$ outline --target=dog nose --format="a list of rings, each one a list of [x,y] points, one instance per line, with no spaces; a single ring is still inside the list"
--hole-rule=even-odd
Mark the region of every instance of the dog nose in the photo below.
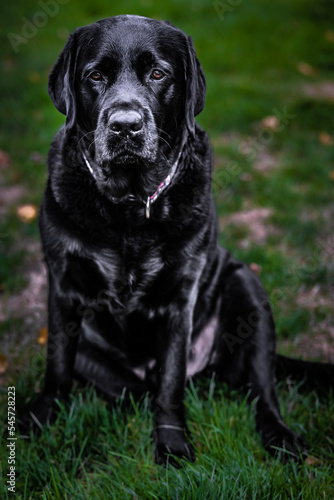
[[[142,129],[143,125],[143,120],[140,114],[136,111],[126,111],[120,110],[112,114],[109,121],[109,126],[112,132],[116,134],[125,135],[132,135],[138,132]]]

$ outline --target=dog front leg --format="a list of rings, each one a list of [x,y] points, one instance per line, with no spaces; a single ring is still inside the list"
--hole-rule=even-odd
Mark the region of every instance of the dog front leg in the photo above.
[[[155,461],[160,464],[165,465],[169,462],[178,468],[178,462],[169,455],[173,455],[180,458],[186,458],[191,461],[195,460],[193,448],[187,439],[187,430],[185,416],[185,410],[183,402],[184,398],[186,379],[186,369],[188,338],[190,326],[183,323],[178,325],[174,323],[173,327],[164,335],[160,344],[159,375],[159,381],[158,394],[154,404],[154,433],[156,449],[155,450]],[[177,315],[181,318],[181,312]]]
[[[22,430],[25,431],[32,429],[41,428],[45,423],[54,421],[59,408],[57,401],[66,401],[69,395],[71,389],[74,363],[80,329],[80,318],[76,312],[76,304],[65,297],[60,295],[57,289],[54,277],[50,271],[49,276],[49,288],[48,311],[49,315],[48,330],[47,355],[44,388],[35,401],[31,402],[19,418],[19,423]]]

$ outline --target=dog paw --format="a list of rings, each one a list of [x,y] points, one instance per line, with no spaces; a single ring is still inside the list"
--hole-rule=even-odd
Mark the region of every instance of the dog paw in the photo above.
[[[30,434],[31,430],[34,434],[38,434],[42,431],[44,424],[51,424],[55,421],[59,408],[57,401],[53,395],[46,395],[42,393],[42,394],[38,396],[36,400],[29,403],[22,413],[19,415],[17,420],[18,428],[21,434]]]
[[[187,439],[185,430],[181,428],[177,429],[165,428],[166,429],[156,428],[153,433],[155,442],[155,462],[160,465],[166,466],[171,465],[179,469],[181,466],[179,459],[185,459],[192,462],[195,462],[195,455],[193,447]]]
[[[262,439],[266,450],[272,455],[279,458],[282,463],[296,462],[299,463],[306,459],[308,452],[308,447],[306,442],[303,438],[283,424],[280,424],[266,434],[262,434]]]

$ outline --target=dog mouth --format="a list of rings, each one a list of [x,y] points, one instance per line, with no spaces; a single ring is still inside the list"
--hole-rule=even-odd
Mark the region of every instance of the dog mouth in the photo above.
[[[87,168],[95,179],[98,188],[101,193],[105,195],[115,204],[145,204],[145,214],[146,218],[150,218],[150,206],[169,185],[176,171],[183,148],[182,147],[176,160],[173,165],[169,165],[168,171],[166,171],[166,162],[163,163],[163,167],[159,166],[159,162],[151,161],[138,154],[124,150],[113,155],[112,158],[105,159],[101,162],[97,162],[95,157],[94,168],[84,152],[83,157]]]
[[[102,155],[97,154],[95,160],[99,164],[106,175],[112,175],[119,166],[123,167],[127,170],[135,167],[144,171],[151,165],[153,157],[151,153],[144,151],[140,148],[127,143],[122,145],[121,147],[108,147],[106,151],[102,153]]]
[[[168,178],[173,166],[167,160],[159,158],[158,151],[158,145],[152,140],[143,144],[135,144],[127,138],[116,144],[111,144],[107,141],[102,144],[101,137],[98,136],[94,151],[84,155],[86,166],[95,179],[97,187],[100,193],[116,204],[146,205],[146,217],[149,217],[150,204],[154,202],[159,195],[162,186],[166,186],[169,182]]]
[[[144,158],[137,153],[130,151],[126,150],[115,154],[108,160],[102,162],[102,168],[104,171],[109,170],[112,172],[113,167],[119,165],[124,166],[124,168],[130,168],[133,166],[145,167],[147,162]]]
[[[104,160],[99,164],[100,175],[98,177],[98,183],[100,188],[116,204],[125,203],[133,204],[144,203],[149,193],[154,189],[155,183],[153,179],[151,181],[152,169],[152,165],[142,156],[129,151],[123,151],[113,155],[110,159]]]

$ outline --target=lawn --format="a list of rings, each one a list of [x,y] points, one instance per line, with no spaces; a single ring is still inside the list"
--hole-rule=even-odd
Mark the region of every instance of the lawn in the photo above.
[[[220,218],[221,243],[259,274],[269,294],[277,324],[278,350],[285,354],[334,363],[334,201],[334,12],[332,0],[216,1],[186,0],[164,3],[151,0],[112,2],[105,0],[17,0],[0,5],[2,63],[0,84],[2,125],[0,135],[0,420],[7,423],[7,387],[15,387],[17,412],[41,386],[44,368],[46,311],[46,280],[39,243],[36,215],[46,178],[45,160],[51,140],[64,119],[54,108],[47,93],[47,76],[72,29],[111,15],[130,13],[169,20],[192,36],[208,82],[206,107],[197,120],[209,133],[216,153],[213,187]],[[253,413],[240,393],[236,393],[212,379],[188,385],[186,401],[188,420],[198,460],[177,470],[154,465],[151,437],[152,421],[148,399],[124,409],[120,403],[111,409],[91,388],[75,387],[70,406],[62,408],[57,423],[29,441],[17,438],[15,449],[16,494],[7,491],[8,457],[7,424],[3,429],[0,454],[0,498],[28,499],[157,499],[334,499],[334,394],[321,395],[289,382],[279,382],[280,403],[285,421],[307,439],[311,454],[303,466],[282,465],[266,454],[255,431]]]

